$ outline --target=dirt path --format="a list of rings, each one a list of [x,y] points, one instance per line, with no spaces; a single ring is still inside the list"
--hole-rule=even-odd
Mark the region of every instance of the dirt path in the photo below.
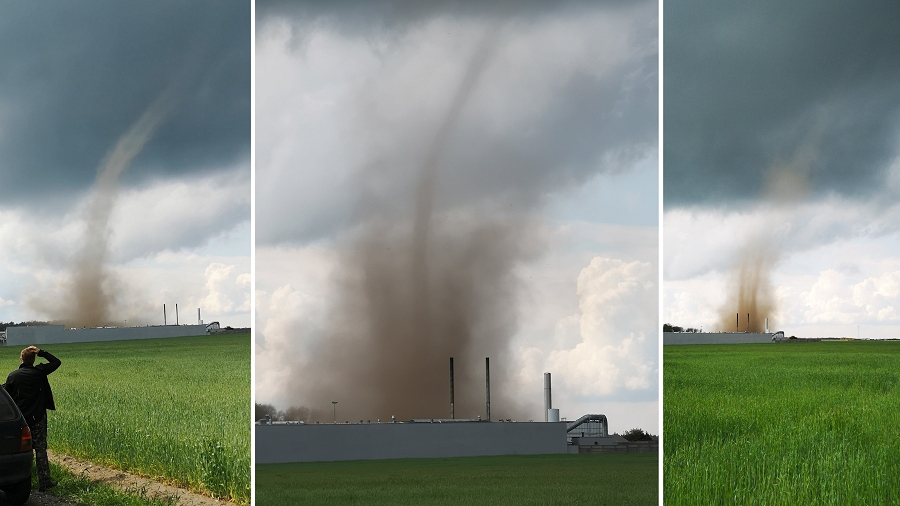
[[[48,451],[48,455],[52,461],[65,467],[72,473],[86,478],[92,481],[104,483],[118,489],[145,490],[148,495],[166,498],[174,496],[178,497],[178,506],[235,506],[234,503],[222,500],[218,500],[183,489],[167,485],[142,477],[121,471],[108,468],[67,456],[58,454]],[[49,495],[35,492],[27,504],[31,505],[52,506],[67,506],[74,504]],[[31,502],[33,500],[37,501],[48,500],[52,502]],[[61,502],[53,502],[51,498],[56,499]]]

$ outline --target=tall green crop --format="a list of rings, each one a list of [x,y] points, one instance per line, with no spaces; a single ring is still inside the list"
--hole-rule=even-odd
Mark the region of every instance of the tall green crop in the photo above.
[[[664,347],[664,499],[666,504],[889,504],[900,496],[900,440],[894,436],[900,428],[900,343],[889,342],[790,343],[786,344],[674,346]]]
[[[57,407],[49,416],[49,446],[52,450],[248,504],[250,491],[250,336],[243,334],[58,345],[46,345],[46,349],[62,360],[62,367],[50,376]],[[18,366],[19,349],[0,348],[0,363],[6,363],[9,370]]]

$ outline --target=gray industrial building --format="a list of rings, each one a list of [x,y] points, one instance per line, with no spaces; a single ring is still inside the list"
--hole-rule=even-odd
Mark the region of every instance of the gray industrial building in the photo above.
[[[630,441],[617,434],[609,435],[608,430],[608,421],[604,415],[589,414],[567,424],[567,448],[569,453],[651,453],[659,451],[658,436],[653,436],[650,441]]]
[[[5,345],[16,346],[41,345],[66,343],[110,341],[197,336],[207,334],[207,325],[172,325],[133,327],[117,327],[95,328],[69,329],[62,325],[21,326],[6,328]]]
[[[705,344],[738,344],[761,343],[771,343],[783,339],[783,332],[771,333],[731,332],[720,332],[716,333],[708,332],[702,332],[698,333],[690,332],[664,332],[663,339],[663,345],[670,345]]]
[[[651,451],[658,451],[658,439],[652,450],[650,444],[632,446],[620,436],[608,434],[608,422],[605,415],[589,414],[571,422],[559,421],[559,409],[552,408],[551,373],[544,374],[544,422],[492,421],[490,414],[490,376],[489,359],[485,358],[485,419],[454,419],[454,364],[452,356],[449,363],[450,407],[451,419],[424,419],[386,423],[376,422],[313,424],[298,422],[272,422],[267,419],[258,420],[255,431],[255,462],[261,464],[303,462],[413,458],[438,458],[482,456]]]
[[[503,455],[560,454],[567,453],[566,426],[564,422],[547,423],[541,422],[504,422],[443,420],[396,423],[324,424],[257,424],[255,442],[256,462],[261,464],[295,462],[386,459],[405,458],[431,458]]]
[[[631,442],[618,435],[609,435],[606,415],[590,414],[570,422],[525,422],[446,419],[430,419],[383,423],[306,424],[298,422],[277,422],[273,424],[262,419],[256,426],[255,447],[256,462],[262,464],[297,462],[392,459],[401,458],[442,458],[476,456],[559,454],[570,453],[611,453],[658,452],[658,438],[651,441]]]

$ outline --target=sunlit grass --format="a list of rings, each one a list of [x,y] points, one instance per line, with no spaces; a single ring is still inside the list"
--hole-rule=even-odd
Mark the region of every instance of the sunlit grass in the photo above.
[[[47,345],[46,349],[62,360],[61,368],[50,376],[57,407],[49,416],[49,447],[55,451],[245,503],[250,501],[250,334],[54,345]],[[19,348],[0,348],[0,358],[12,368],[18,365]]]
[[[900,440],[895,436],[900,426],[900,342],[840,342],[743,345],[668,346],[664,348],[664,501],[668,504],[889,504],[900,496]]]

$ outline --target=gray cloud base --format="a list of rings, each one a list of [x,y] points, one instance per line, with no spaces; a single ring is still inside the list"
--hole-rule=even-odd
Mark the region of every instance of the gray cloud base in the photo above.
[[[665,201],[669,207],[695,203],[718,205],[756,199],[765,192],[772,166],[789,162],[805,145],[810,151],[808,167],[799,172],[813,194],[837,193],[856,198],[867,198],[876,193],[893,158],[897,156],[900,121],[900,29],[900,2],[884,1],[807,3],[775,1],[738,3],[691,1],[665,4],[664,13],[665,41],[664,131]]]
[[[103,2],[79,3],[5,3],[0,18],[0,121],[0,182],[7,203],[32,203],[37,197],[82,191],[93,183],[98,166],[116,141],[180,72],[189,76],[175,111],[158,130],[124,175],[125,183],[233,166],[244,158],[249,166],[250,118],[250,13],[248,2]]]
[[[264,23],[273,17],[284,17],[296,19],[307,19],[323,16],[356,34],[372,29],[398,29],[438,15],[470,16],[477,17],[500,15],[519,15],[530,16],[549,13],[560,13],[569,9],[600,8],[640,4],[642,0],[609,0],[601,1],[579,0],[563,0],[552,2],[537,0],[438,0],[426,2],[415,0],[310,0],[303,1],[285,0],[262,0],[256,2],[257,24]]]
[[[572,10],[548,11],[533,4],[506,14],[494,59],[489,61],[442,153],[434,205],[439,211],[489,202],[533,211],[549,193],[582,184],[596,174],[624,171],[656,148],[658,87],[655,4],[615,2],[597,5],[571,2],[567,7],[588,12],[629,9],[629,50],[635,52],[608,70],[595,62],[583,62],[584,69],[567,69],[568,80],[548,95],[530,88],[527,82],[516,82],[514,90],[503,90],[493,66],[503,59],[503,46],[520,35],[561,18],[571,18]],[[345,113],[359,115],[370,124],[351,127],[359,139],[345,139],[346,146],[385,145],[362,156],[364,163],[348,172],[357,174],[331,200],[333,205],[295,212],[277,198],[262,198],[258,204],[257,240],[259,244],[302,243],[327,237],[373,214],[408,214],[416,180],[441,118],[405,117],[400,124],[387,124],[376,114],[360,113],[359,104],[345,104]],[[349,39],[367,39],[376,52],[389,53],[405,42],[403,34],[409,24],[372,23],[365,33],[354,31],[357,19],[349,4],[339,3],[332,10],[304,2],[299,7],[275,2],[259,4],[260,33],[265,33],[266,22],[287,21],[291,31],[291,43],[302,56],[313,31],[325,30]],[[541,102],[542,113],[498,130],[484,121],[484,111],[494,105],[489,97],[501,97],[508,102],[507,91],[528,100],[517,106],[528,109]],[[486,24],[499,7],[454,3],[404,14],[423,22],[462,11],[460,19]],[[568,35],[581,44],[602,44],[602,38],[588,32]],[[358,99],[360,104],[384,102],[377,92],[361,88]],[[386,143],[365,139],[389,127],[394,132]],[[377,3],[382,19],[395,11],[397,3]],[[532,68],[554,68],[543,54],[529,63]],[[262,180],[270,169],[264,161],[257,166]],[[260,116],[258,125],[262,132],[273,119]],[[459,54],[466,54],[471,48],[459,47]],[[314,166],[296,170],[321,170]],[[445,90],[448,102],[453,90]]]

